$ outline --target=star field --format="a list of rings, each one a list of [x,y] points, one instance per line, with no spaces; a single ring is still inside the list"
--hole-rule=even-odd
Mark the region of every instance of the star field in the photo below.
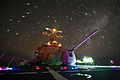
[[[32,56],[37,47],[41,45],[46,43],[48,41],[48,37],[42,35],[42,32],[45,32],[45,27],[51,27],[52,29],[53,24],[55,24],[57,29],[64,31],[62,32],[64,33],[60,34],[64,36],[64,38],[57,41],[61,42],[64,48],[72,49],[73,48],[88,35],[94,30],[98,28],[98,32],[94,35],[86,42],[76,50],[76,54],[78,58],[82,57],[85,55],[97,57],[106,57],[119,56],[120,50],[120,32],[119,34],[120,28],[120,1],[118,0],[6,0],[8,1],[3,1],[1,7],[0,32],[0,45],[1,43],[0,49],[1,51],[6,50],[9,55],[24,56]]]

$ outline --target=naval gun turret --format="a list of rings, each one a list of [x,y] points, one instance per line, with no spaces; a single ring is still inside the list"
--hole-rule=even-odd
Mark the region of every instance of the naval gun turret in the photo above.
[[[65,49],[63,55],[61,56],[61,60],[64,66],[65,65],[74,66],[76,62],[76,59],[74,51],[81,45],[86,41],[94,34],[98,31],[97,30],[96,28],[93,32],[80,42],[77,46],[70,50],[69,49]]]

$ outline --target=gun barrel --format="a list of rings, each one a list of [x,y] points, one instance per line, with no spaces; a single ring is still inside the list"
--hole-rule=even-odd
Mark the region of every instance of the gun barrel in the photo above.
[[[71,50],[74,50],[76,49],[81,45],[87,40],[94,34],[97,32],[97,29],[96,29],[89,35],[81,42],[75,47]]]

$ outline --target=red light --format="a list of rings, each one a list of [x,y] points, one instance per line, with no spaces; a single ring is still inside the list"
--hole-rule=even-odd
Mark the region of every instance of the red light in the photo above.
[[[82,67],[82,69],[85,69],[85,67]]]
[[[40,69],[39,66],[36,66],[36,69]]]
[[[111,66],[111,68],[114,68],[118,66],[113,65],[115,66]]]
[[[0,70],[2,70],[2,67],[0,67]]]
[[[68,69],[65,67],[63,67],[63,69]]]
[[[90,67],[90,69],[94,69],[94,67]]]

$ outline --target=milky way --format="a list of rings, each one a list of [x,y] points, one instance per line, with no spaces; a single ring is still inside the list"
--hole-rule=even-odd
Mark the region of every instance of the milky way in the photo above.
[[[42,35],[42,32],[44,32],[46,27],[52,28],[53,24],[55,24],[57,29],[64,31],[61,35],[65,36],[64,37],[63,39],[59,39],[59,42],[61,42],[64,48],[68,48],[71,49],[74,47],[88,35],[95,29],[98,29],[98,32],[93,36],[86,42],[76,50],[76,54],[78,58],[85,56],[103,57],[107,57],[118,56],[120,52],[120,32],[119,34],[120,28],[120,1],[118,0],[7,0],[2,2],[1,8],[0,29],[0,44],[1,44],[0,48],[1,52],[6,49],[8,55],[23,56],[32,56],[37,47],[41,45],[46,43],[48,41],[48,37]]]

